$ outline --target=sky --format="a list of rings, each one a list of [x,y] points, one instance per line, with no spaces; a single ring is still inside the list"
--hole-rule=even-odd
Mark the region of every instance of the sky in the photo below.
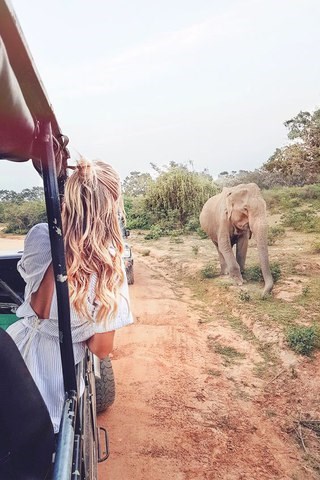
[[[11,0],[62,130],[70,138],[71,154],[74,159],[80,154],[91,159],[102,159],[114,165],[123,180],[132,171],[151,172],[150,162],[165,166],[171,161],[182,163],[192,161],[196,170],[208,169],[215,177],[222,171],[253,170],[267,161],[276,148],[287,143],[287,133],[283,123],[302,110],[312,111],[320,106],[320,64],[317,53],[320,43],[320,1],[316,0],[165,0],[158,2],[147,0],[57,0],[51,3],[40,0]],[[30,163],[16,165],[11,162],[0,162],[0,188],[19,190],[41,184]]]

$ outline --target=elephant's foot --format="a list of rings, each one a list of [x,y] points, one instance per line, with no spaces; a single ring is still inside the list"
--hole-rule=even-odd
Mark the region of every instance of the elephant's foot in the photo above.
[[[221,268],[220,274],[221,276],[225,276],[229,274],[230,273],[226,270],[222,270]]]
[[[240,272],[240,270],[239,268],[235,268],[231,271],[230,272],[230,276],[235,284],[240,286],[241,285],[244,283],[243,278]]]
[[[243,285],[244,281],[242,278],[241,276],[241,278],[237,277],[234,277],[230,276],[232,279],[234,283],[234,284],[239,286]]]
[[[271,291],[273,287],[273,281],[270,281],[266,283],[262,294],[262,299],[264,299],[268,297],[271,293]]]

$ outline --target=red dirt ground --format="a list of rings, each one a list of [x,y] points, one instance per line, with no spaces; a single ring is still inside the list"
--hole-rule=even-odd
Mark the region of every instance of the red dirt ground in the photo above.
[[[267,335],[277,337],[277,333],[257,325],[248,317],[243,319],[252,333],[247,339],[232,328],[220,311],[222,303],[227,302],[230,292],[214,286],[211,290],[212,305],[207,306],[181,282],[177,281],[175,265],[167,261],[166,252],[159,253],[159,247],[151,248],[150,256],[144,256],[141,246],[137,250],[135,264],[135,284],[130,287],[132,306],[136,321],[134,325],[117,332],[113,361],[117,387],[116,403],[99,418],[99,423],[107,426],[109,432],[111,455],[108,461],[100,466],[100,479],[121,480],[161,480],[165,479],[184,480],[311,480],[319,478],[318,464],[307,448],[304,452],[299,439],[299,428],[296,422],[306,412],[319,417],[319,369],[320,357],[316,356],[312,361],[298,356],[285,348],[281,349],[275,363],[270,362],[274,372],[267,379],[254,372],[253,366],[262,362],[261,352],[256,345]],[[236,348],[240,352],[238,361],[228,361],[209,345],[217,341]],[[200,322],[204,312],[212,317],[212,321]],[[319,445],[312,436],[309,443],[317,450]]]

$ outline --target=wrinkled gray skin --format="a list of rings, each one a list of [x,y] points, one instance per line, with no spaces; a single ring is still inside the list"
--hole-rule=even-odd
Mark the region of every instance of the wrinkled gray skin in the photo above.
[[[273,287],[273,279],[270,271],[267,242],[267,233],[266,204],[257,185],[253,183],[241,184],[234,187],[225,187],[221,193],[210,198],[205,204],[200,215],[200,223],[202,228],[208,235],[215,245],[218,251],[221,268],[221,274],[229,274],[236,282],[239,286],[243,284],[242,272],[244,271],[248,245],[248,241],[252,234],[256,241],[259,254],[261,268],[265,284],[262,296],[265,297],[270,293]],[[236,244],[236,258],[234,255],[232,248]]]

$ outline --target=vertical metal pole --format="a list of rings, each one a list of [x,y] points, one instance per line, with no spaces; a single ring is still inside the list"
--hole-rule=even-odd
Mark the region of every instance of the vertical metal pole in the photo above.
[[[77,388],[73,349],[71,331],[69,297],[67,279],[61,216],[59,196],[56,174],[51,125],[50,121],[43,121],[40,126],[42,147],[41,152],[41,158],[44,186],[45,197],[49,229],[53,266],[57,297],[58,313],[59,337],[65,392],[77,392]]]

